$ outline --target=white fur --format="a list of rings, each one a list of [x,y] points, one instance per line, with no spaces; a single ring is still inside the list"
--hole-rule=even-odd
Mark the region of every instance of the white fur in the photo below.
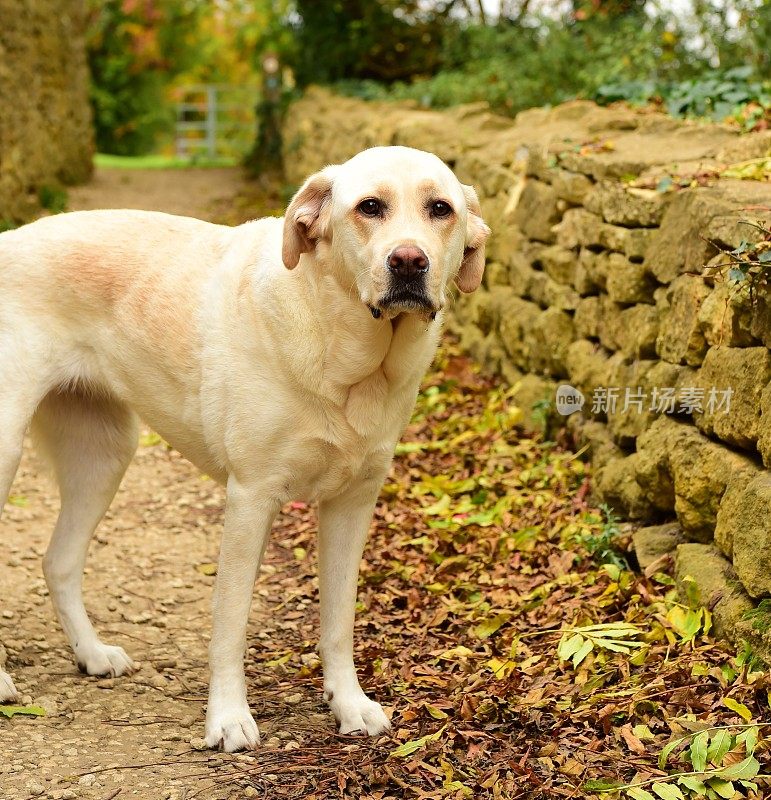
[[[260,738],[247,702],[243,665],[246,626],[253,586],[273,520],[284,502],[296,499],[319,502],[321,641],[325,693],[342,732],[383,733],[390,725],[381,707],[362,693],[353,662],[353,626],[358,566],[375,502],[424,373],[434,354],[450,281],[469,292],[480,283],[486,230],[471,187],[462,187],[444,164],[430,154],[398,147],[375,148],[309,179],[291,203],[284,220],[269,218],[230,228],[158,213],[129,211],[78,212],[47,218],[0,237],[0,510],[7,498],[27,425],[51,460],[60,486],[62,509],[43,565],[52,600],[79,664],[90,674],[124,675],[135,666],[122,649],[101,643],[88,618],[81,597],[81,580],[89,538],[110,503],[136,445],[140,417],[206,473],[227,484],[227,504],[214,599],[206,737],[208,746],[232,751],[255,746]],[[369,307],[379,309],[389,278],[386,262],[389,252],[400,243],[421,246],[431,262],[426,285],[434,311],[390,305],[376,320]],[[360,200],[386,192],[389,212],[379,220],[364,219],[355,211]],[[450,203],[456,211],[449,220],[432,219],[425,203],[433,197]],[[11,677],[0,670],[0,702],[16,697]]]

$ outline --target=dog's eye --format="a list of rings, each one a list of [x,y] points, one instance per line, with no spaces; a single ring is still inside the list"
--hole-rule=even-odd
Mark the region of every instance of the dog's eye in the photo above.
[[[375,217],[380,215],[383,210],[383,204],[378,200],[371,197],[360,202],[356,209],[364,215],[370,217]]]
[[[451,206],[445,201],[438,200],[433,202],[430,207],[430,212],[432,216],[441,218],[449,216],[453,210]]]

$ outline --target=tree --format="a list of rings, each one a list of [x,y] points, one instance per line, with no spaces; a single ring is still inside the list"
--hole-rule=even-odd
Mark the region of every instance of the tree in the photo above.
[[[444,30],[450,22],[450,11],[456,5],[452,2],[425,7],[419,0],[400,2],[396,0],[297,0],[296,49],[294,64],[297,81],[301,85],[332,82],[344,79],[371,79],[389,82],[408,79],[416,75],[433,74],[439,68]]]
[[[175,75],[189,68],[200,56],[200,19],[207,5],[203,0],[88,0],[87,50],[92,80],[91,101],[94,111],[97,148],[102,152],[121,154],[142,154],[152,149],[160,132],[170,127],[174,117],[165,97],[165,89]]]

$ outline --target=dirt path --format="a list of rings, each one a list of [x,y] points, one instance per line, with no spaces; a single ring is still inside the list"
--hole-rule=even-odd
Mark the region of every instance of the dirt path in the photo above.
[[[57,491],[28,446],[2,521],[4,551],[0,561],[2,596],[0,639],[7,652],[7,664],[26,703],[41,704],[46,710],[46,717],[0,719],[0,800],[22,800],[29,797],[170,800],[251,796],[227,787],[213,786],[215,776],[249,766],[251,755],[229,756],[199,751],[203,729],[210,596],[214,579],[198,567],[215,562],[222,520],[223,489],[202,477],[176,453],[146,436],[92,545],[85,580],[85,599],[95,625],[105,641],[122,645],[143,666],[134,676],[110,680],[80,676],[54,616],[42,575],[41,560],[58,511]],[[133,207],[220,218],[231,200],[246,185],[237,169],[157,171],[112,170],[98,172],[92,184],[72,190],[69,208]],[[280,725],[262,722],[262,735],[271,747],[295,747],[304,737],[285,715]],[[249,641],[266,637],[273,626],[265,604],[256,603]],[[274,541],[264,570],[274,575],[283,548]],[[261,585],[259,592],[271,599],[269,583]]]

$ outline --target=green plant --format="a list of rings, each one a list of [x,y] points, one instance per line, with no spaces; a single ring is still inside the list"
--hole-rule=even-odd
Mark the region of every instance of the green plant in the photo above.
[[[771,274],[771,229],[760,221],[740,220],[747,228],[749,234],[754,233],[753,241],[744,238],[736,248],[729,249],[719,242],[710,240],[710,244],[726,258],[705,268],[705,273],[711,276],[720,275],[739,288],[746,288],[749,292],[751,299],[755,298],[757,291],[767,288]]]
[[[604,781],[589,781],[583,787],[599,793],[620,791],[631,800],[685,800],[689,798],[707,798],[717,800],[745,797],[745,790],[758,796],[759,788],[754,779],[769,777],[760,774],[761,766],[754,754],[759,744],[762,725],[748,723],[747,725],[698,727],[690,732],[669,742],[660,753],[658,763],[659,769],[665,769],[671,755],[680,749],[678,761],[687,764],[691,769],[678,768],[676,772],[626,784],[621,784]],[[692,726],[692,721],[682,720]]]
[[[66,190],[60,187],[47,185],[42,185],[38,192],[38,198],[41,206],[54,214],[62,213],[66,210],[68,202],[68,196]]]
[[[581,536],[580,541],[594,559],[600,564],[610,564],[622,569],[628,569],[629,565],[625,557],[617,548],[617,539],[621,534],[618,518],[610,507],[606,504],[601,504],[600,509],[604,517],[603,523],[598,533],[588,533]]]
[[[762,599],[756,607],[745,612],[742,617],[743,619],[751,622],[753,630],[763,633],[771,629],[771,599]]]

